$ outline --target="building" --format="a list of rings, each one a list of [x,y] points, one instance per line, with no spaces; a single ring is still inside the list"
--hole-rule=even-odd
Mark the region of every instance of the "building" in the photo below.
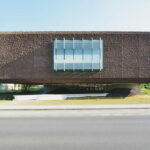
[[[124,83],[141,83],[150,82],[150,32],[15,32],[0,32],[0,82],[13,83],[21,83],[54,84],[101,84]]]

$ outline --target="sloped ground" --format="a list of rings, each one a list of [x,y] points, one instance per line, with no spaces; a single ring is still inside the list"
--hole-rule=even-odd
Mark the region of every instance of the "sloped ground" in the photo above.
[[[124,97],[122,98],[127,97],[133,96],[139,94],[143,94],[141,92],[137,92],[136,90],[125,88],[117,88],[115,89],[114,89],[108,92],[109,94],[108,93],[107,97]]]

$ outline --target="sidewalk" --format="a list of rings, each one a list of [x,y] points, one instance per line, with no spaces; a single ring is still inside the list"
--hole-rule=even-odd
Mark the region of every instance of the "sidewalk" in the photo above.
[[[1,105],[0,107],[0,111],[7,110],[100,110],[117,109],[150,109],[150,104],[123,104],[119,105],[53,105],[49,106],[45,105],[34,105],[14,106]]]

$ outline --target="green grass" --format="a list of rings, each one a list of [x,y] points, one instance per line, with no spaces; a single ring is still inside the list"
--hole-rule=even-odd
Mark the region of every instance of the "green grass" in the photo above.
[[[99,98],[77,99],[60,100],[55,100],[51,101],[47,100],[39,101],[26,101],[22,102],[8,101],[3,101],[3,103],[0,103],[0,104],[7,105],[93,105],[110,104],[150,104],[150,96],[148,95],[136,95],[136,96],[124,98]]]
[[[8,100],[0,100],[0,106],[2,104],[6,104],[7,101],[8,103]]]
[[[145,88],[141,88],[141,92],[145,93],[146,94],[150,95],[150,90],[149,90]]]

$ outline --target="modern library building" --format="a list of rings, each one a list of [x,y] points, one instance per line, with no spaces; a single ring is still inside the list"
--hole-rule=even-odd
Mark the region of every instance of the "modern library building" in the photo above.
[[[150,32],[0,32],[0,82],[13,83],[26,83],[58,85],[74,84],[102,84],[125,83],[143,83],[150,82]]]

